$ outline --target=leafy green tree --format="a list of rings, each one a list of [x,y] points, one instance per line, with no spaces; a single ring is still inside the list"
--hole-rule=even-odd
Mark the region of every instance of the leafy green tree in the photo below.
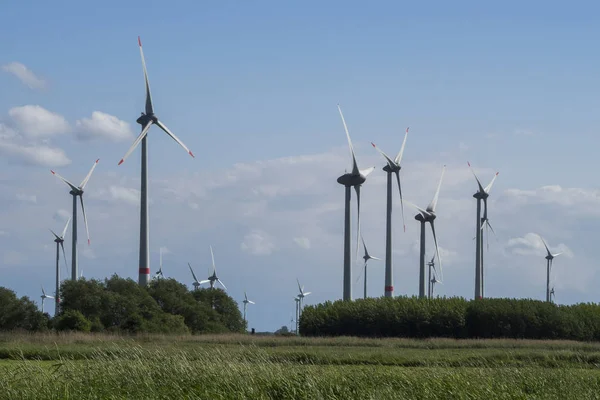
[[[48,315],[41,312],[33,302],[26,296],[19,299],[14,291],[0,286],[0,330],[9,330],[22,329],[30,331],[42,331],[48,329],[49,321]]]
[[[58,316],[55,321],[55,326],[57,330],[64,331],[64,330],[73,331],[90,332],[92,324],[82,313],[76,310],[67,310]]]
[[[194,290],[192,293],[195,299],[201,303],[211,308],[218,314],[220,322],[231,332],[246,332],[247,328],[246,323],[243,318],[238,305],[225,291],[215,288],[204,289]]]

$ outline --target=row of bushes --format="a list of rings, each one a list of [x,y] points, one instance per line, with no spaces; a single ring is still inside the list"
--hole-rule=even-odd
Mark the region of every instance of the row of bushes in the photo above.
[[[406,337],[420,338],[435,337],[466,338],[516,338],[539,339],[565,339],[589,341],[600,340],[600,305],[587,303],[567,306],[527,299],[490,299],[467,300],[463,298],[449,298],[419,299],[415,297],[363,299],[349,302],[339,301],[304,307],[299,324],[300,334],[307,336],[329,336]]]
[[[40,312],[32,301],[25,297],[18,299],[14,292],[0,287],[0,330],[8,330],[21,329],[31,331],[40,331],[50,329],[102,332],[153,333],[171,333],[175,334],[200,333],[244,332],[246,327],[236,302],[223,291],[219,289],[203,289],[188,291],[186,286],[172,279],[163,279],[152,281],[148,287],[142,287],[130,279],[124,279],[115,275],[103,281],[83,279],[63,282],[60,289],[61,300],[59,313],[53,318]],[[52,302],[47,301],[48,308],[54,309]]]

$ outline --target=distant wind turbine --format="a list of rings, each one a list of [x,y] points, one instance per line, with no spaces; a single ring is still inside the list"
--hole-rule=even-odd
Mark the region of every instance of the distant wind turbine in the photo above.
[[[425,210],[407,201],[406,203],[420,212],[414,218],[421,223],[420,238],[420,258],[419,281],[419,298],[425,298],[425,283],[426,279],[425,266],[425,224],[429,221],[432,232],[439,264],[440,276],[443,276],[442,271],[442,266],[434,224],[434,220],[436,219],[436,214],[435,210],[437,205],[440,190],[446,166],[444,165],[438,186],[433,199]]]
[[[45,299],[54,299],[54,297],[46,294],[44,289],[42,285],[42,293],[41,297],[42,301],[42,313],[44,313],[44,305]]]
[[[66,254],[64,248],[64,238],[70,222],[71,218],[70,216],[66,223],[61,235],[57,235],[54,231],[50,230],[55,237],[54,241],[56,244],[56,278],[55,301],[55,315],[59,314],[60,300],[60,269],[59,267],[60,249],[62,249],[64,263],[66,268],[67,264],[66,259]]]
[[[544,239],[539,235],[538,235],[542,241],[547,252],[546,258],[547,262],[546,293],[546,300],[547,302],[551,302],[551,294],[550,282],[550,278],[551,270],[554,258],[563,253],[563,252],[552,254],[549,249]]]
[[[227,288],[217,276],[215,263],[213,250],[211,245],[210,250],[211,254],[213,271],[212,275],[209,276],[208,279],[200,282],[201,284],[209,282],[210,284],[211,289],[213,289],[215,285],[215,282],[217,282],[226,290],[228,289]]]
[[[139,261],[139,284],[143,286],[147,285],[150,279],[149,231],[148,228],[148,191],[147,193],[148,180],[147,167],[148,167],[147,144],[147,135],[151,126],[155,124],[182,147],[186,151],[194,158],[193,154],[180,139],[175,136],[158,118],[154,113],[147,71],[140,37],[138,35],[138,43],[140,50],[144,75],[146,92],[145,113],[142,112],[140,117],[136,121],[142,128],[140,135],[136,138],[132,145],[117,165],[122,164],[141,142],[142,146],[141,153],[141,184],[140,207],[140,238]]]
[[[159,254],[160,260],[159,258],[160,263],[159,266],[159,270],[155,273],[154,278],[155,279],[159,279],[164,278],[164,276],[162,270],[163,263],[163,259],[162,254],[163,256],[163,251],[162,246],[159,250]]]
[[[247,304],[254,304],[256,303],[248,299],[246,292],[244,292],[243,309],[243,318],[245,322],[247,322],[246,317],[246,312]]]
[[[427,264],[429,268],[429,278],[428,293],[428,297],[431,298],[433,297],[433,287],[436,282],[437,284],[437,280],[435,277],[436,272],[435,267],[435,253],[432,258]]]
[[[400,179],[401,161],[405,147],[409,129],[407,128],[401,148],[394,160],[381,150],[373,143],[370,144],[385,158],[387,164],[383,169],[387,174],[387,191],[386,226],[386,247],[385,270],[385,280],[384,293],[385,297],[393,297],[393,273],[392,250],[392,188],[393,184],[392,179],[392,174],[395,174],[399,192],[401,205],[401,211],[404,230],[405,226],[403,202]]]
[[[357,237],[356,258],[358,255],[360,228],[360,189],[362,184],[365,183],[367,177],[376,167],[370,167],[363,170],[359,170],[349,132],[339,104],[338,105],[338,110],[341,117],[349,146],[352,159],[352,171],[341,176],[336,181],[345,186],[345,212],[344,235],[344,259],[343,282],[343,300],[352,300],[352,271],[351,267],[352,263],[351,250],[351,222],[350,215],[351,187],[355,188],[357,199]]]
[[[364,280],[364,299],[368,298],[367,297],[367,266],[368,260],[372,259],[375,260],[381,260],[381,259],[370,255],[368,252],[364,239],[361,234],[361,237],[364,250],[364,256],[363,254],[364,264],[363,268]]]
[[[188,263],[189,268],[192,274],[194,280],[193,285],[194,286],[194,290],[197,290],[202,283],[205,283],[209,281],[206,281],[208,280],[199,282],[192,268],[190,263]]]
[[[476,253],[475,257],[476,261],[475,276],[475,299],[482,298],[484,295],[484,286],[483,275],[484,271],[483,264],[483,228],[490,229],[495,234],[488,218],[488,211],[487,200],[492,187],[499,173],[497,171],[489,184],[484,188],[472,168],[470,162],[467,163],[478,184],[478,191],[472,196],[477,199],[476,233]],[[481,201],[484,201],[484,206],[483,217],[481,217]],[[489,237],[489,230],[488,232],[488,239]]]
[[[299,314],[301,317],[302,312],[304,297],[305,297],[312,293],[310,292],[305,292],[304,290],[304,286],[301,286],[299,280],[297,279],[298,286],[299,292],[298,297],[300,302],[299,307]]]
[[[88,241],[88,245],[90,245],[90,240],[87,219],[83,199],[84,189],[88,182],[93,172],[99,161],[99,159],[97,159],[84,179],[79,186],[76,186],[51,169],[51,173],[57,177],[70,187],[70,193],[73,197],[72,226],[72,263],[71,280],[78,280],[78,270],[77,235],[77,197],[79,197]]]

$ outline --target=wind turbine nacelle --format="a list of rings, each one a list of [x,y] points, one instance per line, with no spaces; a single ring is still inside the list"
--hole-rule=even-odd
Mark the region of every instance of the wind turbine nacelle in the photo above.
[[[148,115],[144,113],[142,113],[142,115],[135,121],[139,124],[143,126],[146,126],[148,122],[152,121],[152,122],[156,123],[157,119],[154,115]]]
[[[366,180],[366,178],[360,175],[355,175],[350,173],[346,173],[338,178],[337,182],[345,186],[354,186],[363,184]]]

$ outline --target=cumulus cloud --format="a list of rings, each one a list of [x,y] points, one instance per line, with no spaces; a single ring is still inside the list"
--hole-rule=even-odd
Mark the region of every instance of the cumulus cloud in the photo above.
[[[37,76],[28,68],[24,64],[17,62],[11,62],[11,63],[3,65],[2,68],[4,71],[13,75],[16,77],[23,83],[32,89],[42,89],[46,86],[46,82],[44,80]]]
[[[506,245],[513,254],[529,256],[546,256],[547,252],[541,238],[535,233],[530,232],[523,236],[509,239]],[[552,254],[563,253],[564,256],[571,258],[573,257],[573,253],[570,248],[563,243],[560,243],[557,247],[548,246]]]
[[[116,117],[106,113],[98,111],[93,111],[91,118],[84,118],[76,121],[76,134],[80,139],[87,140],[97,138],[110,140],[116,142],[133,139],[133,134],[129,123],[121,120]]]
[[[19,107],[15,107],[9,110],[8,114],[18,129],[20,133],[28,137],[39,138],[52,136],[70,131],[70,127],[66,119],[59,114],[50,111],[38,105],[26,105]]]
[[[71,161],[62,149],[44,144],[23,144],[15,142],[0,141],[0,154],[12,159],[15,161],[19,161],[25,164],[49,167],[58,167],[68,165],[72,162]]]
[[[253,230],[244,237],[240,247],[244,251],[249,253],[253,255],[268,255],[272,253],[275,249],[275,245],[270,235],[263,231],[259,230]]]

